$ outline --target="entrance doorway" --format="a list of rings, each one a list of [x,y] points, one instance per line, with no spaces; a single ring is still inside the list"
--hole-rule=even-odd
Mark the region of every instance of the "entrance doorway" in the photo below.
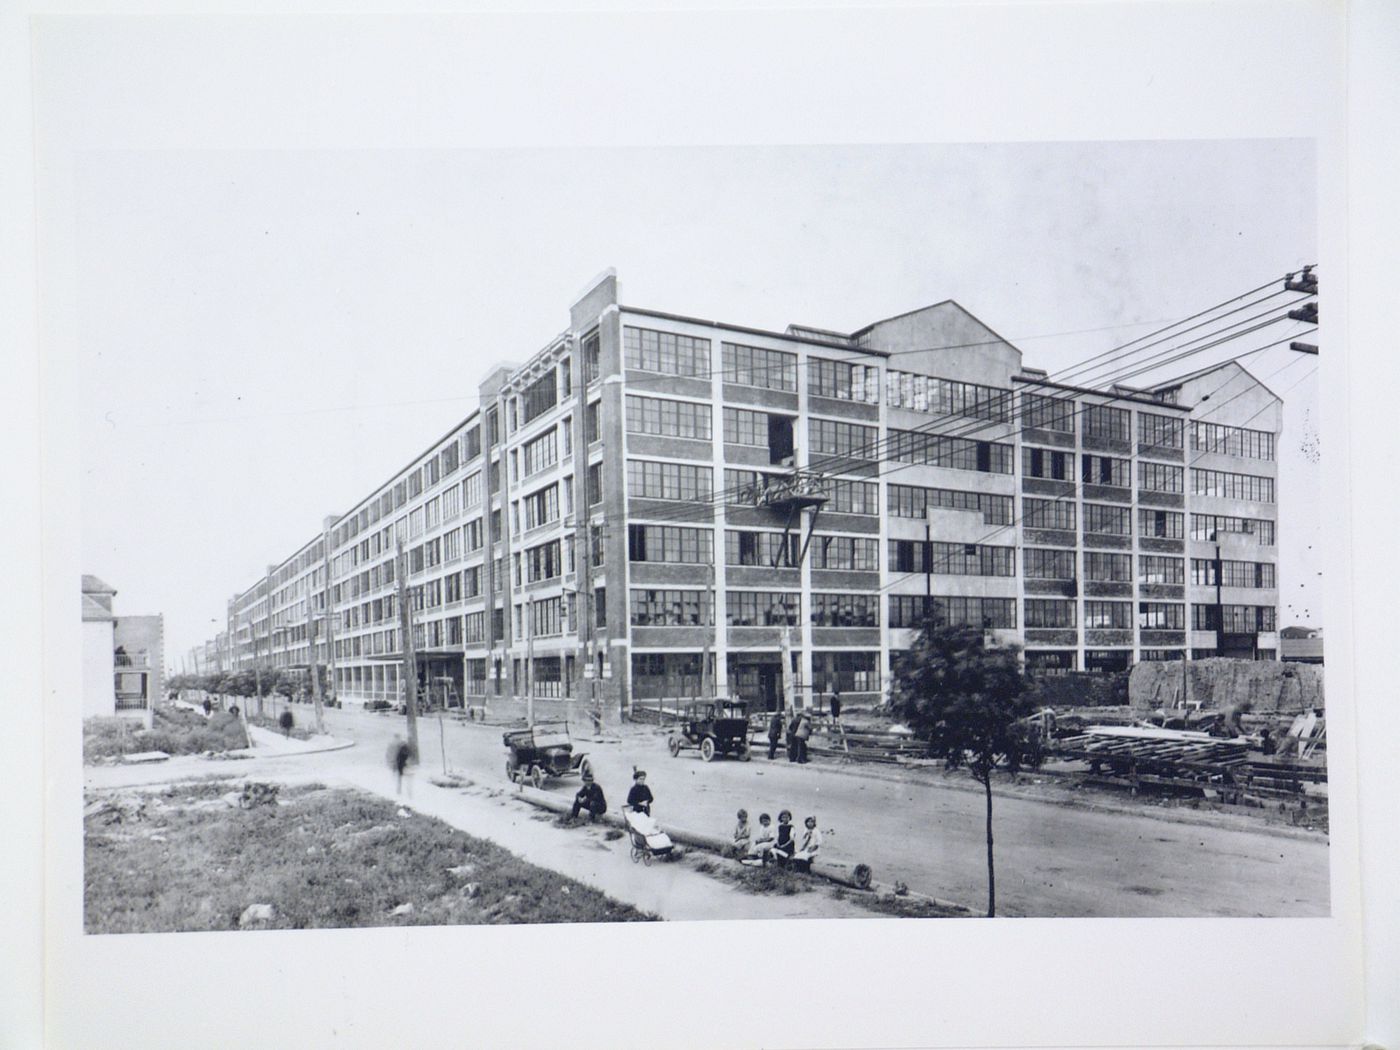
[[[732,697],[748,701],[752,709],[760,709],[766,712],[780,710],[784,703],[784,686],[781,654],[775,653],[744,653],[730,655],[728,663],[729,692]]]

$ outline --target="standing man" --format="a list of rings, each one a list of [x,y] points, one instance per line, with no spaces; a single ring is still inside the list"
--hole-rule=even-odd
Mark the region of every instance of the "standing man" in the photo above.
[[[783,730],[783,713],[780,709],[773,713],[768,726],[768,738],[769,742],[768,757],[770,761],[774,759],[778,743],[782,736]]]
[[[832,695],[830,699],[830,711],[833,722],[839,722],[842,706],[839,687],[833,689]]]
[[[803,764],[808,763],[808,742],[812,729],[812,719],[810,713],[806,711],[801,711],[798,716],[794,733],[794,738],[796,745],[797,755],[796,762]]]

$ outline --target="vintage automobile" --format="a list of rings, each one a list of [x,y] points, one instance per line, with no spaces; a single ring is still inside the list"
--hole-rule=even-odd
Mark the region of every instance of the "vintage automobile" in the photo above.
[[[684,719],[673,731],[668,740],[668,746],[672,755],[677,757],[683,749],[698,749],[702,760],[709,762],[718,754],[734,756],[743,761],[750,760],[747,702],[738,700],[719,699],[693,703],[687,708]]]
[[[503,734],[503,741],[508,751],[506,766],[507,777],[514,783],[523,783],[527,780],[537,788],[542,788],[547,779],[581,774],[591,769],[586,754],[574,751],[566,722],[536,723],[527,729],[508,731]]]

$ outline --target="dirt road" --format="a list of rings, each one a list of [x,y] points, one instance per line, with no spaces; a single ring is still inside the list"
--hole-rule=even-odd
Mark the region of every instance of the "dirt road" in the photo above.
[[[1091,809],[1002,796],[994,802],[999,913],[1034,916],[1322,916],[1329,913],[1328,845],[1324,836],[1309,839],[1279,835],[1261,826],[1217,827],[1177,822],[1147,813],[1096,812]],[[747,764],[725,759],[704,764],[692,750],[672,759],[660,734],[626,737],[621,744],[583,744],[614,807],[624,799],[634,764],[647,768],[659,819],[702,831],[726,834],[740,805],[754,815],[789,807],[800,821],[807,813],[817,814],[830,855],[871,864],[879,880],[901,880],[920,892],[980,907],[986,896],[984,801],[980,793],[917,782],[853,776],[816,761],[803,767],[759,756]],[[445,732],[449,763],[476,777],[504,779],[500,729],[448,723]],[[402,719],[335,711],[336,730],[379,740],[402,726]],[[430,770],[440,762],[439,732],[434,720],[422,725],[424,760]],[[553,790],[573,792],[573,781],[564,781]]]
[[[1176,917],[1235,916],[1325,916],[1329,911],[1327,839],[1278,835],[1247,820],[1222,827],[1179,822],[1143,812],[1110,812],[1001,795],[995,801],[998,914],[1030,916]],[[808,813],[817,815],[830,857],[871,864],[879,881],[901,880],[917,891],[981,908],[986,898],[984,803],[981,793],[908,779],[856,776],[817,761],[803,767],[779,760],[702,762],[692,750],[672,759],[661,734],[640,733],[611,744],[579,743],[587,751],[614,810],[624,800],[636,764],[647,769],[659,819],[693,830],[726,835],[740,805],[753,815],[790,808],[799,822]],[[327,730],[361,745],[345,751],[261,761],[289,762],[306,775],[388,778],[383,756],[389,739],[404,728],[404,718],[347,711],[327,711]],[[487,785],[506,786],[500,728],[446,721],[441,736],[436,718],[421,721],[422,776],[440,770],[444,743],[449,767]],[[516,823],[504,845],[520,852],[540,827]],[[550,789],[567,797],[577,788],[577,779],[554,782]],[[529,859],[548,863],[535,849]]]

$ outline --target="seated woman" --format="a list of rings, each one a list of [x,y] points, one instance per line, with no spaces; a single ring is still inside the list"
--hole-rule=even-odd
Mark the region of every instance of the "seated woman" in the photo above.
[[[734,855],[741,858],[747,855],[750,847],[751,831],[748,819],[748,812],[744,809],[739,809],[737,815],[737,822],[732,835],[731,844],[731,850]]]
[[[742,863],[752,866],[761,865],[766,859],[769,852],[775,844],[775,839],[770,815],[766,813],[761,813],[758,819],[759,823],[745,856],[741,859]]]
[[[817,827],[817,822],[815,816],[809,816],[805,821],[805,830],[800,844],[793,856],[794,866],[804,870],[810,870],[812,860],[817,856],[822,844],[822,836]]]
[[[783,810],[779,813],[776,840],[768,854],[768,858],[780,865],[785,865],[792,857],[795,851],[794,830],[792,824],[792,814],[787,810]]]
[[[647,815],[651,815],[651,805],[654,800],[654,796],[646,784],[646,772],[641,770],[634,770],[634,784],[627,797],[627,805],[636,811]]]

